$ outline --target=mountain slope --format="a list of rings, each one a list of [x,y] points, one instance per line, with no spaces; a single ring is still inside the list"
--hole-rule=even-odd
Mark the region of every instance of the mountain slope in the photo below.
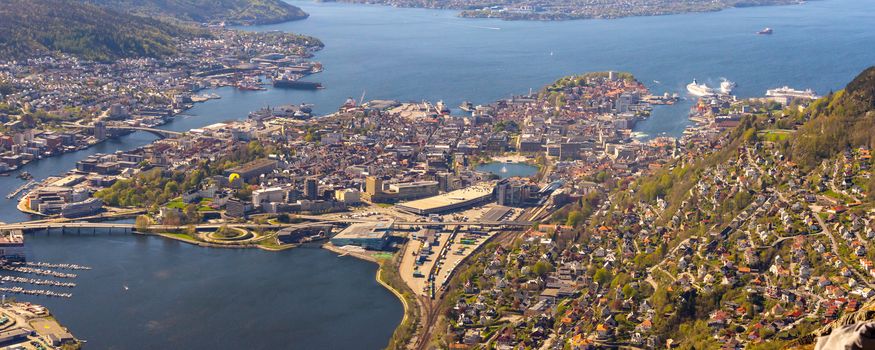
[[[875,67],[870,67],[860,74],[842,90],[824,97],[812,104],[797,116],[806,123],[799,129],[799,135],[793,143],[792,155],[794,160],[807,170],[819,164],[822,160],[830,158],[850,147],[875,146],[872,131],[875,126],[875,81]]]
[[[121,11],[128,11],[143,15],[161,17],[169,17],[186,21],[204,22],[223,21],[233,24],[264,24],[275,23],[306,18],[309,15],[299,8],[280,0],[84,0],[100,6],[104,6]]]
[[[30,57],[55,50],[87,59],[102,61],[126,57],[158,57],[175,53],[174,38],[195,35],[195,31],[185,27],[142,17],[130,15],[76,1],[64,0],[4,0],[0,6],[0,59],[12,59]]]

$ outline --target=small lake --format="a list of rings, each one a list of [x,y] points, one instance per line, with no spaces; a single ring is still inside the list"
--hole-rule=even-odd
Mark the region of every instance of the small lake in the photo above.
[[[529,177],[535,175],[538,171],[538,167],[523,163],[503,162],[492,162],[481,165],[476,168],[477,171],[485,171],[496,175],[503,179],[513,177]]]

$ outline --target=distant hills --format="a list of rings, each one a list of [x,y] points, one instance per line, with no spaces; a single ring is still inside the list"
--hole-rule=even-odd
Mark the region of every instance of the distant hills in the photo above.
[[[0,5],[0,60],[28,58],[52,52],[61,52],[90,60],[105,61],[128,57],[160,57],[175,53],[175,39],[209,34],[192,23],[218,22],[223,21],[229,24],[265,24],[305,18],[309,15],[296,7],[279,0],[1,0]]]
[[[265,24],[276,23],[307,18],[308,14],[299,8],[280,0],[82,0],[96,5],[108,7],[116,10],[154,17],[168,17],[185,21],[206,22],[215,22],[224,21],[229,24]]]
[[[175,52],[174,38],[203,34],[196,29],[177,24],[173,24],[149,18],[131,15],[81,2],[68,0],[3,0],[0,4],[0,59],[20,59],[55,51],[58,51],[91,60],[103,61],[127,57],[157,57],[171,54]]]

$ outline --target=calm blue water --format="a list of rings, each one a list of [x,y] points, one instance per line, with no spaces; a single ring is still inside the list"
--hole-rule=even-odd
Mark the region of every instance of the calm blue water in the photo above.
[[[73,299],[55,299],[36,297],[16,297],[46,305],[76,336],[88,341],[86,348],[95,349],[378,349],[386,345],[403,312],[399,301],[374,280],[376,265],[348,257],[341,257],[320,248],[300,248],[280,253],[249,249],[207,249],[161,238],[116,234],[41,234],[27,236],[29,259],[37,261],[77,263],[93,267],[91,271],[78,271]]]
[[[309,78],[323,83],[327,89],[316,91],[274,90],[247,93],[224,87],[215,91],[224,98],[199,105],[164,128],[179,131],[245,116],[262,106],[304,102],[315,103],[319,113],[333,112],[348,96],[358,99],[365,90],[367,99],[442,100],[453,106],[467,99],[478,105],[538,88],[561,76],[599,70],[629,70],[656,92],[684,92],[684,86],[693,78],[714,84],[723,76],[740,84],[735,93],[743,97],[762,95],[766,89],[783,85],[814,89],[821,93],[841,88],[858,72],[875,63],[875,11],[870,1],[825,0],[797,6],[746,8],[713,13],[604,20],[558,22],[514,22],[458,19],[455,12],[310,2],[293,2],[311,14],[308,20],[254,28],[258,30],[286,30],[313,35],[323,40],[327,47],[316,55],[327,70]],[[28,236],[28,246],[34,260],[89,264],[96,269],[81,273],[73,300],[23,298],[48,305],[65,324],[95,348],[211,348],[377,348],[383,346],[401,317],[401,304],[373,280],[375,266],[314,249],[301,249],[277,254],[251,250],[204,249],[159,239],[117,235],[109,236]],[[41,179],[67,170],[90,153],[132,149],[155,139],[150,134],[136,133],[90,149],[33,163],[24,169]],[[677,136],[687,124],[686,114],[690,101],[671,107],[656,108],[653,117],[639,125],[637,130],[655,136],[664,133]],[[13,222],[28,219],[16,211],[13,202],[0,198],[0,221]],[[8,191],[23,183],[12,176],[0,178],[0,189]],[[752,33],[766,26],[776,29],[773,36],[757,36]]]
[[[259,27],[255,30],[281,30],[309,34],[320,38],[327,45],[315,58],[325,64],[326,70],[308,79],[323,82],[326,89],[317,91],[274,90],[245,94],[246,103],[206,104],[195,113],[245,116],[252,106],[307,102],[316,104],[316,112],[333,112],[348,97],[359,98],[366,90],[366,99],[433,100],[443,99],[452,107],[467,99],[478,105],[540,87],[561,76],[591,71],[619,70],[632,72],[655,92],[685,92],[685,85],[694,78],[715,86],[723,76],[738,83],[737,94],[742,97],[762,96],[766,89],[786,85],[802,88],[812,88],[821,93],[840,88],[863,69],[875,63],[875,8],[871,1],[845,0],[825,0],[801,5],[734,9],[713,13],[601,20],[554,22],[531,22],[457,18],[454,11],[410,9],[301,1],[291,2],[312,14],[308,20]],[[678,136],[687,124],[686,114],[691,101],[670,107],[656,109],[652,118],[638,126],[638,130],[654,136],[664,133]],[[764,27],[774,27],[775,35],[761,36],[753,34]]]
[[[478,166],[475,170],[488,172],[496,175],[503,179],[513,177],[527,177],[537,174],[538,168],[529,164],[519,163],[512,163],[492,162]]]

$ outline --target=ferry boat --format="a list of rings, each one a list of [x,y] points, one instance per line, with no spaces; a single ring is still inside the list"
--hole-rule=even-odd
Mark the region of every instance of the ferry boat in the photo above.
[[[770,35],[773,33],[773,29],[768,27],[765,28],[757,32],[757,34],[762,35]]]
[[[733,82],[726,79],[723,79],[723,80],[720,85],[720,92],[723,94],[727,95],[731,94],[732,90],[736,87],[736,83]]]
[[[474,105],[469,101],[465,101],[461,103],[459,107],[462,111],[469,112],[473,112],[474,110]]]
[[[784,97],[795,98],[816,99],[817,97],[816,93],[812,89],[800,90],[793,89],[788,86],[783,86],[783,87],[772,89],[766,90],[766,96],[771,97]]]
[[[713,89],[709,87],[705,84],[699,84],[695,78],[691,83],[687,85],[687,89],[690,94],[701,97],[714,95]]]

